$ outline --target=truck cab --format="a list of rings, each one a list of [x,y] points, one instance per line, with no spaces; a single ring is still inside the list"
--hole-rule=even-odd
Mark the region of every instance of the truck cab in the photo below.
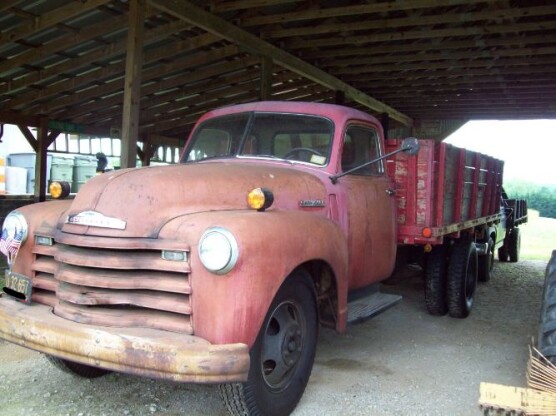
[[[88,182],[73,200],[49,202],[27,206],[7,216],[1,243],[9,259],[5,291],[7,295],[0,298],[0,337],[48,354],[56,364],[83,376],[91,367],[186,382],[221,383],[221,392],[231,414],[289,414],[300,399],[311,371],[319,325],[328,325],[343,333],[348,319],[348,294],[388,278],[394,268],[396,249],[395,187],[381,159],[386,151],[382,128],[376,119],[358,110],[327,104],[283,102],[261,102],[218,109],[203,116],[194,127],[178,165],[121,170],[100,175]]]

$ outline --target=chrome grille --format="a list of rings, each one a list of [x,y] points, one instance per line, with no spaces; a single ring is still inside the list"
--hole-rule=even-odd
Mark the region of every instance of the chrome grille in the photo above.
[[[104,239],[66,235],[56,235],[64,242],[56,241],[53,246],[34,246],[35,259],[32,266],[34,272],[32,301],[52,306],[55,314],[69,320],[93,325],[127,327],[143,327],[160,329],[189,334],[193,333],[190,302],[191,286],[189,281],[190,269],[188,262],[162,260],[161,253],[164,242],[138,239],[130,240],[130,249],[125,249],[125,238],[118,242],[118,248],[98,248]]]

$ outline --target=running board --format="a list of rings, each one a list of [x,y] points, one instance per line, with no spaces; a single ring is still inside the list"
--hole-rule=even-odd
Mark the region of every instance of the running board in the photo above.
[[[362,322],[375,316],[383,312],[394,305],[402,299],[402,297],[398,295],[375,292],[365,297],[359,298],[348,303],[348,312],[347,323],[351,325]]]

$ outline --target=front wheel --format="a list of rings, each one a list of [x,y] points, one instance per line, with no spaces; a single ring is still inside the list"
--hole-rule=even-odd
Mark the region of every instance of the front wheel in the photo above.
[[[220,385],[220,393],[229,412],[234,415],[287,415],[291,413],[299,401],[306,387],[314,361],[318,331],[318,316],[316,299],[313,284],[307,272],[300,270],[295,272],[282,284],[271,305],[255,342],[250,352],[250,366],[247,383],[233,383]]]

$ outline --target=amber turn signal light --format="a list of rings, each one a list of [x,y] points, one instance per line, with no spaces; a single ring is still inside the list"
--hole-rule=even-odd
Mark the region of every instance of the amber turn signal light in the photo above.
[[[49,186],[49,191],[51,195],[52,198],[57,199],[62,199],[68,196],[70,193],[71,188],[69,183],[68,182],[60,181],[53,181]]]
[[[263,188],[256,188],[249,192],[247,197],[247,201],[250,208],[255,209],[259,211],[263,211],[270,207],[274,200],[273,194],[270,190]]]

